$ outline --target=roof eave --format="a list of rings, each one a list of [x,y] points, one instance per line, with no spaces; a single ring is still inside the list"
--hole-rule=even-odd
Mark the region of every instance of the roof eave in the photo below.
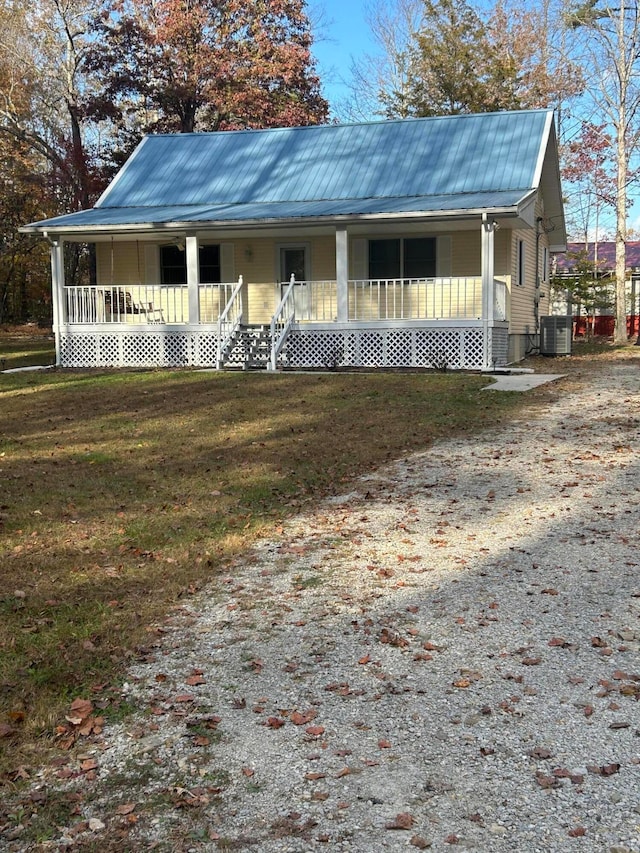
[[[51,235],[76,237],[108,234],[147,233],[183,230],[198,230],[204,227],[229,230],[245,229],[249,227],[258,228],[271,228],[275,226],[308,225],[326,225],[333,222],[337,224],[356,224],[364,222],[394,221],[424,219],[444,220],[480,217],[485,214],[495,217],[504,217],[521,216],[521,202],[515,205],[492,207],[464,208],[449,210],[423,211],[407,211],[387,213],[344,214],[308,217],[299,217],[222,220],[175,220],[164,222],[129,223],[118,225],[109,224],[89,226],[40,226],[36,223],[20,227],[20,233],[46,236]]]

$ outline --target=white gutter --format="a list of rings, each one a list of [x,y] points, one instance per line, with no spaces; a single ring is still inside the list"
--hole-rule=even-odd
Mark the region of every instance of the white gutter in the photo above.
[[[421,211],[363,214],[346,214],[306,217],[272,218],[236,220],[206,220],[133,223],[121,224],[109,224],[90,226],[64,226],[57,229],[50,224],[42,228],[35,226],[22,226],[17,230],[21,233],[34,234],[52,233],[63,235],[89,236],[93,234],[116,233],[124,234],[133,233],[148,233],[160,231],[176,231],[210,229],[238,230],[248,228],[271,228],[275,226],[345,224],[356,224],[364,222],[393,221],[425,219],[446,220],[476,217],[485,214],[495,217],[519,216],[519,208],[526,196],[518,204],[508,207],[459,209],[447,211]]]

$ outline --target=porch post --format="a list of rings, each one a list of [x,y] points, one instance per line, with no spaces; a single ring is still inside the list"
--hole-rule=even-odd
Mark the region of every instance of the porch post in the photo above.
[[[63,325],[66,321],[66,307],[64,303],[64,287],[65,283],[64,264],[64,254],[63,239],[51,241],[50,250],[52,285],[52,297],[53,329],[55,342],[56,360],[56,366],[61,366],[61,333]]]
[[[348,316],[348,234],[346,226],[336,226],[336,274],[337,296],[337,318],[338,322],[348,322]]]
[[[488,221],[486,213],[482,214],[481,258],[483,307],[484,365],[485,370],[493,366],[493,356],[491,344],[491,330],[493,329],[495,312],[494,307],[495,298],[494,271],[494,241],[495,223]]]
[[[185,241],[186,263],[188,295],[188,313],[189,325],[196,325],[199,321],[199,252],[198,239],[195,234],[187,234]]]

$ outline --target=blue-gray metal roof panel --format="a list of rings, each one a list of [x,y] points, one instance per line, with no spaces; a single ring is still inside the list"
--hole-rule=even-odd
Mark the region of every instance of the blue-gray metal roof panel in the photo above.
[[[100,207],[34,223],[38,230],[54,229],[60,231],[80,231],[87,229],[112,227],[116,228],[187,223],[233,223],[327,218],[336,216],[355,217],[362,216],[423,213],[434,215],[455,211],[480,210],[511,210],[529,193],[527,188],[511,191],[432,196],[307,201],[293,202],[251,202],[239,204],[146,206],[117,208]]]
[[[204,205],[409,197],[498,191],[534,187],[535,170],[541,146],[545,145],[548,111],[531,111],[453,116],[353,125],[343,125],[178,135],[147,136],[98,203],[97,207],[158,207],[168,205]]]

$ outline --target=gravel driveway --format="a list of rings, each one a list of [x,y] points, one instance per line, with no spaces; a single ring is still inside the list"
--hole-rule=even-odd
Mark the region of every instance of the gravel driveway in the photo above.
[[[357,490],[285,525],[274,540],[262,543],[244,563],[228,567],[223,594],[200,595],[170,620],[145,659],[132,668],[125,695],[144,712],[121,727],[110,727],[64,770],[42,779],[42,785],[85,787],[84,834],[62,828],[50,850],[101,837],[125,850],[357,851],[363,853],[420,849],[523,853],[640,851],[640,477],[637,458],[640,420],[640,360],[620,358],[601,366],[588,381],[563,380],[550,388],[545,410],[523,416],[507,429],[442,442],[357,484]]]

